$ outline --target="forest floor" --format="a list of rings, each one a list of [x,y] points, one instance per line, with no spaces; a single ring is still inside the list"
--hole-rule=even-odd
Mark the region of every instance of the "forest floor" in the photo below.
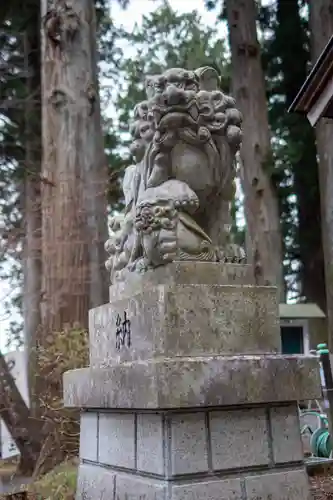
[[[27,498],[30,500],[75,500],[75,494],[78,460],[74,459],[60,465],[50,472],[36,481],[32,481],[27,478],[15,476],[16,464],[0,460],[0,500],[23,498],[16,495],[21,491],[27,491]]]
[[[0,499],[2,499],[3,495],[10,492],[14,490],[16,491],[25,485],[29,480],[29,478],[18,476],[16,475],[17,463],[17,459],[9,460],[0,460]]]
[[[322,475],[318,475],[310,478],[311,488],[313,500],[333,500],[333,476]]]

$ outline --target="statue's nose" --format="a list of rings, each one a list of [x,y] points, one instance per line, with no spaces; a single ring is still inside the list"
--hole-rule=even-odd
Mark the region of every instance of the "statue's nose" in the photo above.
[[[183,91],[175,86],[176,85],[168,85],[168,86],[165,93],[167,97],[168,105],[172,106],[180,104],[184,101],[184,98]]]

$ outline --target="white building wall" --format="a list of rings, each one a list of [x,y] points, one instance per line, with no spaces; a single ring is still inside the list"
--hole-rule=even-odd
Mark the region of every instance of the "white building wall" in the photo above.
[[[5,354],[4,356],[14,378],[17,386],[21,394],[27,405],[29,405],[28,383],[27,376],[25,352],[22,350],[15,351]],[[1,417],[0,420],[0,458],[8,458],[16,455],[19,453],[7,428]]]

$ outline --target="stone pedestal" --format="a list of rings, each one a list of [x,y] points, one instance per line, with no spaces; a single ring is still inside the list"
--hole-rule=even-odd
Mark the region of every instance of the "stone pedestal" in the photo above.
[[[276,289],[269,287],[258,287],[251,284],[248,267],[243,265],[179,262],[142,275],[132,274],[128,282],[110,287],[110,303],[90,311],[90,368],[72,371],[64,374],[65,406],[82,408],[81,422],[80,465],[76,500],[165,500],[169,499],[246,500],[303,500],[309,497],[308,481],[304,467],[298,415],[297,400],[316,399],[321,393],[317,361],[303,356],[281,356],[280,351],[280,337]]]

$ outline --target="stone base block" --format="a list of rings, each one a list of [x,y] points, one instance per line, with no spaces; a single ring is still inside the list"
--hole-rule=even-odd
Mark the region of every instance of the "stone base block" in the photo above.
[[[134,412],[97,411],[83,412],[81,418],[80,455],[82,460],[98,463],[104,466],[167,479],[173,479],[180,476],[215,473],[224,474],[245,470],[263,469],[281,466],[291,466],[302,463],[303,455],[297,406],[296,402],[284,405],[265,405],[254,407],[232,407],[228,409],[204,409],[196,411]]]
[[[111,470],[103,467],[89,464],[80,464],[76,500],[310,500],[309,486],[306,471],[302,468],[256,474],[249,474],[233,475],[226,478],[216,477],[197,478],[191,481],[183,480],[167,481],[133,475]]]
[[[194,356],[224,354],[259,354],[280,352],[281,347],[276,287],[254,287],[251,267],[246,265],[203,262],[176,262],[142,274],[130,273],[126,282],[116,282],[110,289],[110,303],[93,309],[89,312],[90,367],[104,367],[119,363],[140,360],[147,360],[160,357]]]
[[[175,261],[167,265],[158,267],[142,274],[136,273],[128,273],[125,281],[116,282],[109,288],[110,301],[125,299],[159,285],[175,285],[180,284],[205,285],[254,285],[254,275],[250,265],[243,264],[221,263],[189,261]]]
[[[308,498],[307,476],[304,470],[297,402],[287,404],[270,404],[251,407],[231,407],[227,409],[203,409],[190,411],[130,412],[98,411],[82,412],[81,419],[80,467],[78,481],[77,500],[151,500],[233,499],[246,500],[303,500]]]
[[[64,374],[64,403],[67,407],[90,408],[135,409],[157,409],[220,406],[246,405],[316,399],[321,398],[321,388],[318,363],[314,357],[272,355],[272,356],[257,356],[227,357],[222,356],[164,359],[154,361],[126,363],[105,368],[91,369],[87,368],[70,371]]]
[[[279,355],[280,338],[276,289],[271,287],[257,287],[251,283],[249,266],[204,263],[174,263],[141,276],[132,273],[127,284],[119,283],[110,288],[110,303],[90,312],[90,352],[91,368],[70,371],[64,374],[64,406],[81,408],[80,456],[81,460],[78,479],[77,500],[302,500],[310,498],[304,466],[297,401],[320,398],[321,386],[317,360],[312,357]]]
[[[102,367],[117,363],[161,357],[192,356],[245,353],[250,354],[275,353],[280,352],[280,333],[278,317],[278,307],[275,287],[197,285],[161,285],[126,299],[103,305],[90,311],[89,320],[90,350],[90,367]]]
[[[249,285],[238,286],[226,285],[209,285],[177,284],[175,285],[159,285],[132,296],[131,298],[114,301],[91,310],[89,314],[90,360],[90,367],[101,367],[123,362],[151,359],[161,357],[195,356],[223,354],[258,354],[279,352],[281,345],[276,287],[261,287]]]

